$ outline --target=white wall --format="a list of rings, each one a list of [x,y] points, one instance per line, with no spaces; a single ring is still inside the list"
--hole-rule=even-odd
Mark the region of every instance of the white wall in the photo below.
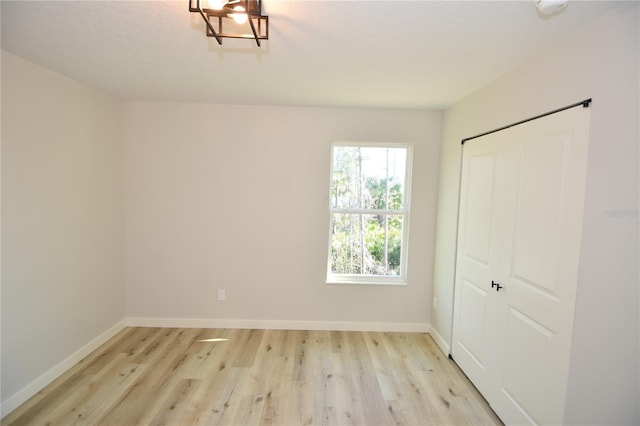
[[[120,321],[124,317],[121,127],[120,103],[108,96],[3,51],[2,56],[2,286],[1,322],[2,374],[1,382],[3,409],[10,398],[12,402],[29,385]]]
[[[566,105],[592,97],[590,153],[580,272],[571,364],[565,419],[567,424],[639,424],[639,293],[639,219],[638,215],[639,181],[639,35],[638,2],[620,4],[618,9],[568,38],[561,40],[517,69],[447,110],[443,117],[443,139],[439,187],[434,293],[438,300],[438,309],[433,312],[432,323],[442,340],[449,345],[452,324],[453,286],[461,139]],[[606,212],[622,212],[617,217]]]
[[[330,327],[343,323],[377,323],[399,328],[416,326],[424,329],[429,322],[433,255],[440,120],[440,112],[235,106],[200,104],[126,102],[124,109],[125,243],[126,308],[128,317],[141,318],[205,319],[230,320],[232,324],[271,324],[280,320],[283,326],[312,322]],[[408,280],[407,286],[325,285],[327,253],[330,144],[339,140],[358,141],[406,142],[414,144],[414,151]],[[226,302],[217,302],[217,289],[226,289]]]

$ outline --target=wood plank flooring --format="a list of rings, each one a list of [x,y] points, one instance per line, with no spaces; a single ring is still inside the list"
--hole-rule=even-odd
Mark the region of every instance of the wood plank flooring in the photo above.
[[[330,425],[490,425],[501,423],[484,400],[451,360],[445,357],[428,334],[408,333],[218,329],[127,328],[2,420],[2,425]]]

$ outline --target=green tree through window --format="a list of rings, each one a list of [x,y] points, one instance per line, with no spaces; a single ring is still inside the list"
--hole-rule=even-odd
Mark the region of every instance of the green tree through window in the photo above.
[[[331,221],[328,277],[330,281],[349,281],[364,277],[369,279],[378,277],[403,278],[406,253],[404,245],[408,213],[407,186],[409,147],[405,145],[372,145],[334,144],[332,152],[331,187]]]

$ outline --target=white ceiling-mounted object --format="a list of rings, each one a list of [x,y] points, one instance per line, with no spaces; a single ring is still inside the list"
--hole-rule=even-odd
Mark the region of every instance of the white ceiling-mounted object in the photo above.
[[[539,13],[543,15],[552,15],[557,13],[563,10],[567,7],[569,0],[536,0],[536,7]]]

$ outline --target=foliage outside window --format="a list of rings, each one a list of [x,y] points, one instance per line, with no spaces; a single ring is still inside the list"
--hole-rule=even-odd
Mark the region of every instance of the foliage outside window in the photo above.
[[[409,192],[408,188],[411,153],[409,145],[385,144],[352,144],[336,143],[332,149],[330,215],[331,219],[328,270],[327,282],[382,283],[405,283]]]

